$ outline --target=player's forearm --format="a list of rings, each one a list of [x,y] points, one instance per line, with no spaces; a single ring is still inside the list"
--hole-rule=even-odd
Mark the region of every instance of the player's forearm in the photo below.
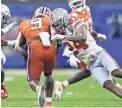
[[[86,35],[79,35],[69,36],[57,34],[53,36],[52,36],[51,40],[59,40],[57,39],[62,40],[66,40],[71,41],[78,42],[82,43],[80,42],[85,42],[86,40]]]
[[[11,40],[13,41],[4,40],[2,37],[1,39],[1,45],[4,46],[9,46],[14,47],[14,46],[16,42],[16,40]]]
[[[94,30],[92,32],[92,36],[95,37],[96,37],[100,40],[102,41],[107,39],[107,36],[104,34],[99,33]]]
[[[86,41],[86,37],[84,36],[66,36],[65,39],[70,41],[79,42],[85,42]]]
[[[98,34],[99,33],[94,30],[93,29],[91,34],[93,37],[97,37]]]

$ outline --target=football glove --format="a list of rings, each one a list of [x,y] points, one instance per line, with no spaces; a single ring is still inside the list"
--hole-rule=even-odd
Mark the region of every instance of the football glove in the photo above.
[[[107,36],[103,34],[98,33],[97,36],[97,38],[101,41],[108,39],[107,38]]]

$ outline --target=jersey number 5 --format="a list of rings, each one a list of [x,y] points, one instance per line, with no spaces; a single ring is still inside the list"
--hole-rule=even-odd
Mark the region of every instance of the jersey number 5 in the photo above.
[[[34,30],[38,29],[42,27],[42,19],[40,18],[36,18],[31,20],[31,25],[32,25],[31,29]]]

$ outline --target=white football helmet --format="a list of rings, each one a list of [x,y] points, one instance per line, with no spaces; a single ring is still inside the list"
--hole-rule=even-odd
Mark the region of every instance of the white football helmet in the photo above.
[[[68,12],[64,9],[62,8],[57,8],[52,11],[51,20],[51,24],[55,29],[55,30],[59,33],[63,32],[68,25],[69,25],[70,19]]]
[[[9,23],[11,17],[9,8],[5,5],[3,4],[1,4],[1,28],[5,27],[5,25]]]
[[[73,10],[77,10],[79,12],[83,11],[85,7],[86,3],[86,0],[68,0],[70,8]]]
[[[37,8],[34,14],[33,18],[40,17],[51,16],[51,10],[48,8],[44,6],[40,6],[42,7]]]

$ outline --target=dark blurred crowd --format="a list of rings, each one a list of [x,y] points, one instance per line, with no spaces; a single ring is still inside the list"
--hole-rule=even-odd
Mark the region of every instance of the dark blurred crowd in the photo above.
[[[111,31],[109,35],[109,39],[120,37],[122,37],[122,14],[118,12],[120,11],[116,10],[114,11],[113,11],[112,15],[107,19],[107,23],[111,25],[112,27]]]

